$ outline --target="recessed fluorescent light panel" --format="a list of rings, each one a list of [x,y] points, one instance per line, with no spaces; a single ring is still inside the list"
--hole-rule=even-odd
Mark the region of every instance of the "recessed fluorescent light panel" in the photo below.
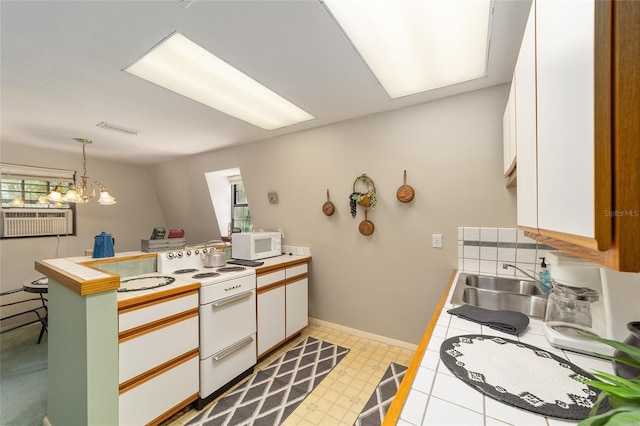
[[[323,0],[324,4],[391,98],[397,98],[486,76],[489,41],[489,34],[492,4],[490,0],[379,0],[363,1]]]
[[[125,71],[239,119],[267,130],[273,130],[313,119],[311,115],[185,37],[179,33],[175,32],[146,53],[142,58],[125,69]]]

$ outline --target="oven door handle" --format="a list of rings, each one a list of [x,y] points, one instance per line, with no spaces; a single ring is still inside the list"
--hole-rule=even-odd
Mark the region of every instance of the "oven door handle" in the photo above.
[[[213,307],[219,307],[239,301],[249,297],[252,295],[252,291],[248,291],[248,292],[243,293],[223,299],[213,303]]]
[[[253,336],[249,336],[244,339],[236,343],[228,348],[213,355],[212,358],[216,361],[220,361],[249,344],[253,341]]]

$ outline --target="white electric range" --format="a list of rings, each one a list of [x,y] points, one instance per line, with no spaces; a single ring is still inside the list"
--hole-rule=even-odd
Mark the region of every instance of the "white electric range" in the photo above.
[[[187,278],[201,283],[199,294],[199,313],[200,335],[199,351],[200,363],[200,379],[199,400],[193,404],[199,410],[243,378],[252,373],[257,361],[256,338],[256,280],[254,268],[227,264],[223,267],[204,267],[200,256],[203,249],[186,249],[182,250],[158,253],[157,262],[157,271],[164,276]]]

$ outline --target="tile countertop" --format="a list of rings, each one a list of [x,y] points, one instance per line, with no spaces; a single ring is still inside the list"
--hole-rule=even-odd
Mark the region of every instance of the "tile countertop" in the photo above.
[[[117,297],[119,308],[124,304],[130,304],[135,303],[139,300],[147,301],[162,297],[169,294],[174,294],[183,290],[183,288],[192,287],[199,288],[200,286],[196,279],[182,278],[173,277],[175,282],[163,286],[145,290],[140,290],[125,292],[118,292]],[[157,272],[153,272],[125,278],[125,280],[139,278],[163,276],[163,275]]]
[[[548,418],[504,404],[482,394],[455,377],[441,361],[439,353],[441,344],[448,338],[458,335],[471,334],[485,334],[520,341],[546,350],[566,359],[590,373],[596,370],[613,373],[612,364],[608,361],[554,348],[547,341],[543,333],[543,321],[531,319],[528,328],[518,336],[502,333],[485,326],[453,316],[445,311],[457,306],[449,303],[459,272],[453,278],[442,309],[431,318],[435,323],[430,339],[426,332],[422,342],[428,341],[425,351],[418,350],[411,362],[408,372],[415,371],[414,378],[396,424],[402,426],[432,425],[436,426],[453,425],[473,426],[516,425],[564,426],[577,424],[577,422]],[[385,425],[390,420],[386,418]]]

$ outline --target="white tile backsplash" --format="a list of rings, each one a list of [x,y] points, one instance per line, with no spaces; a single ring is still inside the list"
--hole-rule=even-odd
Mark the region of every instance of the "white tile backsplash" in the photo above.
[[[498,240],[498,228],[488,228],[482,227],[484,228],[480,228],[480,241],[487,242],[497,242]]]
[[[465,259],[480,259],[480,248],[477,246],[473,246],[465,245],[463,248],[463,255]]]
[[[489,260],[493,261],[497,260],[498,256],[498,247],[491,247],[481,246],[480,249],[480,257],[478,257],[482,260]]]
[[[497,270],[497,262],[494,260],[480,260],[480,271],[478,271],[482,274],[486,274],[495,275]]]
[[[511,268],[506,270],[502,269],[502,264],[509,263],[535,273],[539,270],[540,257],[547,257],[549,252],[557,250],[524,236],[522,231],[516,228],[458,227],[458,269],[469,273],[496,274],[503,276],[514,276],[525,277],[525,275],[516,272]]]
[[[498,235],[499,241],[506,243],[513,243],[517,242],[517,229],[515,228],[498,228]]]
[[[463,230],[463,240],[468,241],[480,241],[480,228],[464,227]]]

